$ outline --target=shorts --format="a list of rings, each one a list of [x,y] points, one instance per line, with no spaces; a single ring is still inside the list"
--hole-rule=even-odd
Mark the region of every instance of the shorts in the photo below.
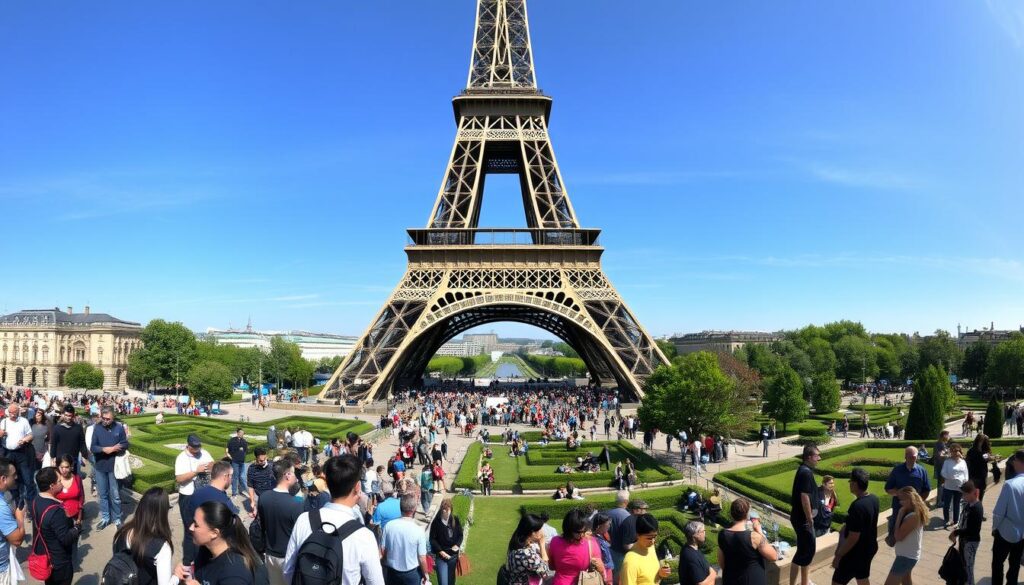
[[[793,565],[804,567],[810,565],[816,553],[816,538],[812,529],[805,527],[801,527],[796,530],[797,540],[797,550],[792,561]]]
[[[871,561],[869,558],[866,562],[862,559],[853,557],[848,555],[842,558],[832,577],[832,582],[841,585],[845,585],[850,581],[854,579],[859,580],[866,580],[870,578]]]
[[[912,559],[908,557],[896,556],[893,564],[890,570],[890,575],[900,576],[904,575],[912,571],[918,561],[917,559]]]

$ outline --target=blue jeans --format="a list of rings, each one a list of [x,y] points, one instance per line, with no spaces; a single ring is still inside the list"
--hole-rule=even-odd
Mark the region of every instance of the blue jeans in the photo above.
[[[7,457],[17,469],[17,480],[19,491],[16,495],[19,499],[27,504],[32,502],[36,495],[36,489],[34,480],[37,464],[34,451],[30,446],[15,450],[8,451]]]
[[[389,585],[421,585],[420,571],[418,567],[406,572],[399,572],[387,566],[385,576],[386,574],[385,582]]]
[[[300,461],[304,464],[308,462],[308,456],[309,448],[305,447],[296,447],[296,451],[299,457]]]
[[[121,513],[121,506],[119,488],[118,482],[113,471],[106,472],[97,470],[95,472],[96,485],[99,497],[101,518],[104,522],[111,523],[119,526],[122,522]]]
[[[232,467],[233,473],[231,490],[232,488],[232,495],[237,495],[240,493],[245,494],[247,493],[246,474],[247,463],[238,463],[232,462]]]
[[[437,578],[437,585],[455,585],[456,575],[457,556],[452,556],[449,560],[444,560],[440,555],[436,556],[435,571]]]
[[[431,490],[425,489],[421,489],[421,504],[424,510],[424,514],[428,514],[432,502],[433,494]]]
[[[948,524],[950,521],[950,509],[952,506],[952,523],[958,524],[960,513],[960,505],[962,494],[959,490],[944,489],[942,498],[943,514],[944,523]]]

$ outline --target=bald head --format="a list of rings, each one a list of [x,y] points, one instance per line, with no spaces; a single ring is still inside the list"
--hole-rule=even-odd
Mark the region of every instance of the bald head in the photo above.
[[[918,449],[913,446],[908,446],[905,450],[905,461],[908,469],[912,469],[916,464],[918,460]]]

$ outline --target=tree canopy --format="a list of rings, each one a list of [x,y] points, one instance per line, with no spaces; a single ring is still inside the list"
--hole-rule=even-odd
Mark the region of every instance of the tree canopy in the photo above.
[[[135,383],[153,383],[163,386],[169,386],[182,379],[196,360],[197,343],[194,333],[179,322],[170,323],[162,319],[154,319],[148,323],[141,333],[142,348],[129,355],[128,376]]]
[[[786,365],[778,373],[767,379],[765,386],[762,408],[763,413],[783,424],[783,431],[787,429],[788,423],[804,421],[808,414],[808,406],[804,394],[803,383],[796,371]]]
[[[992,384],[1004,390],[1014,390],[1024,384],[1024,337],[1015,337],[1015,338],[997,345],[992,349],[988,359],[987,374]]]
[[[188,391],[193,400],[207,404],[217,400],[224,400],[230,398],[233,392],[233,381],[230,369],[226,366],[218,362],[210,360],[204,360],[195,364],[187,374]]]
[[[931,365],[915,380],[913,397],[908,413],[905,434],[905,438],[909,440],[934,440],[944,427],[944,409],[941,394],[945,391],[942,385],[949,386],[948,377],[943,370],[936,366]]]
[[[98,368],[87,362],[75,362],[69,366],[65,374],[65,383],[69,388],[90,390],[88,389],[98,389],[103,386],[104,376],[102,371]]]
[[[691,436],[710,433],[730,436],[742,434],[753,417],[753,407],[747,390],[743,388],[720,368],[717,356],[707,352],[697,352],[676,358],[672,364],[658,367],[644,383],[645,397],[638,411],[641,423],[646,428],[657,428],[664,432],[675,434],[684,429]]]

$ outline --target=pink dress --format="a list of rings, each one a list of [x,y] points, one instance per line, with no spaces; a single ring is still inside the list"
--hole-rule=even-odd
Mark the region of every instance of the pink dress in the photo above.
[[[579,574],[589,568],[591,557],[600,558],[600,546],[590,537],[584,538],[580,543],[570,544],[560,535],[553,538],[549,546],[550,564],[554,567],[555,573],[552,585],[574,585],[578,578]]]

